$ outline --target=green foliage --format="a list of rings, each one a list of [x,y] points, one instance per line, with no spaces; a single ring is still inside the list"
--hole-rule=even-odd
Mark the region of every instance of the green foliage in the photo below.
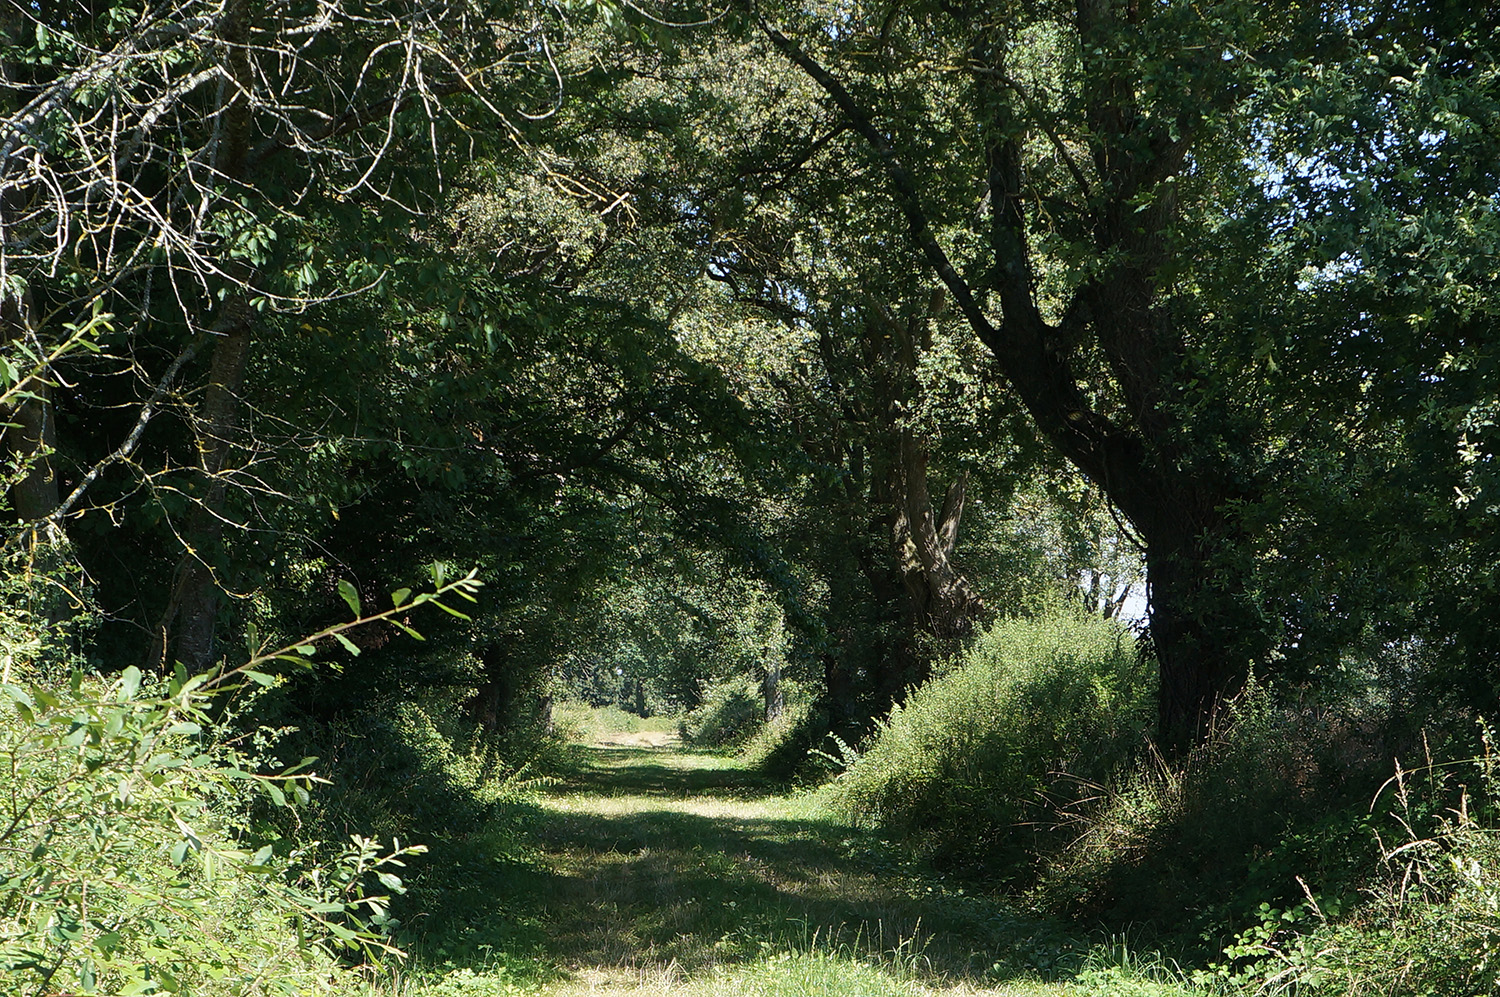
[[[74,670],[62,682],[52,678],[67,662],[31,633],[36,622],[23,603],[6,603],[7,649],[25,649],[31,661],[7,663],[0,685],[0,857],[0,970],[15,993],[317,993],[334,986],[340,959],[400,954],[392,939],[401,922],[391,912],[391,895],[406,891],[398,871],[422,846],[383,850],[366,835],[340,835],[329,845],[298,832],[282,837],[275,828],[296,828],[316,782],[310,756],[287,768],[265,761],[280,734],[248,719],[287,670],[308,670],[319,644],[386,621],[414,636],[406,616],[415,607],[456,595],[471,601],[480,585],[471,574],[452,579],[434,570],[435,591],[397,594],[391,609],[338,623],[279,648],[249,635],[250,654],[243,665],[190,675],[180,666],[167,678],[148,677],[132,665],[111,680]]]
[[[1102,918],[1113,924],[1151,924],[1161,937],[1178,937],[1199,954],[1216,952],[1237,932],[1262,924],[1272,909],[1278,918],[1309,899],[1309,883],[1329,916],[1356,906],[1378,860],[1377,834],[1396,825],[1375,821],[1367,806],[1386,760],[1399,746],[1385,734],[1377,713],[1279,705],[1263,687],[1248,694],[1226,713],[1226,724],[1186,757],[1172,763],[1153,753],[1131,769],[1101,783],[1058,816],[1070,826],[1071,843],[1046,858],[1030,902],[1051,914]]]
[[[700,705],[688,713],[682,722],[682,734],[689,743],[705,747],[739,746],[757,733],[765,721],[765,707],[759,691],[750,681],[741,680],[716,684],[706,691]]]
[[[828,732],[828,719],[821,704],[805,700],[790,701],[782,715],[763,725],[743,747],[742,758],[749,769],[778,780],[787,781],[804,777],[821,776],[824,770],[819,766],[816,753],[819,740],[831,736]]]
[[[802,684],[784,678],[778,685],[783,703],[781,714],[768,722],[763,686],[750,678],[738,677],[715,683],[704,692],[701,704],[685,716],[680,724],[683,737],[691,744],[706,747],[731,747],[743,749],[753,768],[759,768],[766,755],[802,723],[810,708],[809,698]]]
[[[1081,781],[1102,780],[1129,761],[1148,728],[1151,685],[1142,673],[1133,639],[1115,623],[1093,616],[1056,613],[1042,619],[1004,621],[985,634],[954,669],[913,692],[878,728],[866,750],[827,790],[828,805],[854,822],[875,825],[911,839],[913,846],[1002,875],[1021,876],[1050,832],[1033,821],[1048,810],[1047,793],[1068,793]]]
[[[354,834],[430,842],[483,829],[499,830],[509,825],[508,811],[525,800],[523,768],[547,745],[535,744],[531,759],[518,751],[507,751],[478,734],[473,721],[439,703],[383,701],[302,734],[283,738],[278,749],[323,750],[328,761],[328,785],[318,794],[304,818],[333,834]]]
[[[1500,769],[1488,750],[1494,739],[1486,730],[1486,755],[1464,762],[1407,768],[1400,766],[1370,806],[1385,828],[1362,906],[1343,911],[1307,890],[1304,901],[1283,911],[1264,904],[1258,922],[1239,935],[1225,951],[1226,959],[1199,976],[1227,980],[1265,992],[1337,997],[1370,992],[1433,995],[1493,993],[1500,984],[1500,840],[1496,834]]]
[[[248,824],[257,807],[305,803],[315,778],[302,766],[266,774],[243,749],[226,740],[210,714],[210,676],[149,680],[132,666],[110,682],[76,672],[63,687],[0,685],[0,757],[5,761],[0,855],[0,968],[10,992],[42,994],[69,991],[138,994],[173,992],[253,994],[321,991],[330,985],[338,955],[349,950],[367,956],[390,951],[389,893],[404,889],[396,871],[417,847],[382,854],[373,841],[358,837],[331,852],[312,843],[259,838]],[[367,879],[377,879],[386,895],[366,895]]]
[[[662,716],[642,717],[613,705],[594,707],[584,703],[566,700],[553,706],[553,716],[556,736],[578,742],[587,743],[614,735],[648,732],[666,733],[678,730],[678,722],[671,718]]]

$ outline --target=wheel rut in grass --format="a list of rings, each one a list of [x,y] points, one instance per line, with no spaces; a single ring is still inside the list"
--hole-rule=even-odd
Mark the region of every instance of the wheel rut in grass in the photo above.
[[[807,799],[787,795],[721,755],[691,751],[667,736],[644,742],[616,735],[580,747],[585,763],[545,791],[543,821],[537,837],[543,878],[535,884],[545,956],[567,973],[548,993],[792,993],[909,994],[948,991],[1003,993],[1059,993],[1058,989],[1025,982],[1004,967],[1019,958],[1016,923],[999,908],[918,872],[881,843],[817,812]],[[851,989],[829,984],[829,977],[870,976]]]

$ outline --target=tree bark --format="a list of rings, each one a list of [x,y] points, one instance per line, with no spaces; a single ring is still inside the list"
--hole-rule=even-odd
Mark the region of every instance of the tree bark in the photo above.
[[[983,612],[983,603],[952,563],[965,497],[967,477],[961,473],[949,487],[941,511],[934,513],[928,492],[928,453],[926,444],[907,429],[900,434],[900,460],[897,465],[899,505],[895,539],[898,560],[914,620],[920,629],[938,640],[941,647],[950,650],[973,633],[975,619]]]
[[[56,445],[56,429],[50,386],[45,379],[49,372],[44,370],[18,385],[20,391],[30,396],[19,400],[10,407],[6,421],[13,424],[4,431],[3,443],[6,454],[27,472],[10,488],[10,498],[13,510],[21,523],[37,523],[51,514],[61,502],[60,487],[52,455]],[[25,341],[34,333],[30,295],[24,294],[18,298],[8,297],[0,301],[0,341],[8,347]]]
[[[214,339],[208,386],[194,426],[198,437],[200,494],[180,536],[185,549],[175,571],[172,591],[160,629],[160,649],[193,673],[208,668],[214,660],[214,636],[222,593],[216,573],[225,526],[226,470],[230,453],[237,441],[241,422],[241,401],[252,338],[254,312],[250,300],[255,273],[249,265],[231,258],[222,265],[227,281],[221,310],[211,330]],[[224,47],[226,68],[236,85],[224,88],[218,119],[219,136],[213,144],[212,164],[215,174],[231,184],[244,183],[252,124],[246,93],[252,89],[249,49],[251,10],[250,0],[230,0],[217,30]]]
[[[774,721],[782,715],[785,709],[784,693],[781,687],[781,663],[778,657],[773,656],[766,663],[764,676],[761,684],[764,703],[764,717],[767,722]]]
[[[208,668],[214,659],[214,634],[221,597],[216,568],[225,527],[224,502],[227,486],[224,473],[240,427],[240,400],[251,342],[252,312],[243,294],[231,295],[215,328],[218,336],[211,358],[208,388],[198,418],[200,495],[181,533],[185,549],[177,565],[171,597],[160,628],[162,651],[193,673]]]
[[[481,728],[491,734],[503,732],[513,715],[520,690],[517,672],[500,648],[488,645],[480,653],[483,680],[472,697],[464,705],[465,711],[480,724]]]

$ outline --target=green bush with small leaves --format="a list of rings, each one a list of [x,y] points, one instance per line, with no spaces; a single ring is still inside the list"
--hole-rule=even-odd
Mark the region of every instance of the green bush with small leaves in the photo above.
[[[1131,759],[1149,726],[1152,683],[1139,661],[1133,637],[1118,624],[1099,617],[1062,612],[1042,618],[1004,621],[985,634],[955,668],[914,691],[879,727],[867,747],[826,792],[830,807],[850,819],[902,835],[920,848],[962,864],[982,866],[988,873],[1023,874],[1050,829],[1036,820],[1050,809],[1048,794],[1073,794],[1079,785],[1104,779]]]
[[[705,693],[699,706],[688,713],[681,723],[680,729],[685,741],[700,747],[726,747],[742,745],[757,733],[765,723],[765,706],[758,689],[749,680],[736,680],[713,685]]]
[[[279,838],[266,816],[310,801],[312,758],[278,771],[254,756],[267,733],[234,724],[237,708],[277,682],[276,669],[308,667],[313,642],[451,593],[470,598],[477,584],[470,575],[409,600],[405,591],[388,613],[360,617],[357,600],[350,600],[356,619],[279,650],[252,649],[246,665],[212,672],[149,678],[133,665],[110,679],[74,669],[64,682],[49,681],[58,664],[40,659],[6,667],[0,686],[0,988],[17,995],[175,993],[216,995],[315,994],[339,987],[341,962],[396,954],[389,897],[405,889],[398,871],[420,847],[383,848],[357,835],[341,846]],[[27,647],[26,620],[3,619],[7,646]]]
[[[164,682],[148,681],[133,667],[111,682],[77,673],[62,689],[0,685],[0,966],[8,987],[14,993],[307,993],[328,988],[337,956],[346,949],[367,955],[388,949],[385,897],[364,895],[367,874],[377,876],[389,891],[402,888],[395,871],[407,849],[384,855],[369,840],[355,839],[328,862],[312,862],[312,849],[270,840],[248,848],[247,824],[257,796],[273,807],[305,801],[313,779],[304,770],[267,774],[216,734],[203,684],[180,674]]]

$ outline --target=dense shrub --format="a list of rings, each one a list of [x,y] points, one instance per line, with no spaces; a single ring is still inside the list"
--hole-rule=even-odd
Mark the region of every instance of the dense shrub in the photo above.
[[[1080,787],[1105,780],[1130,760],[1141,743],[1149,721],[1152,686],[1130,635],[1115,623],[1098,617],[1058,613],[1041,619],[1004,621],[983,636],[954,669],[913,692],[879,727],[866,751],[827,789],[829,806],[846,817],[908,837],[916,846],[946,860],[1010,878],[1028,878],[1037,851],[1050,847],[1049,799],[1074,796]]]
[[[1358,905],[1345,908],[1318,895],[1315,878],[1300,903],[1262,909],[1261,917],[1226,949],[1226,958],[1200,977],[1228,981],[1262,992],[1334,997],[1366,993],[1428,995],[1492,994],[1500,990],[1500,813],[1500,761],[1488,751],[1493,739],[1486,735],[1484,756],[1467,761],[1398,769],[1367,809],[1369,829],[1377,847]]]
[[[789,702],[782,714],[774,720],[763,724],[742,748],[741,756],[748,768],[776,780],[788,781],[813,773],[822,774],[823,769],[812,754],[817,740],[828,727],[817,704],[802,700]]]
[[[1151,752],[1131,770],[1098,785],[1094,794],[1061,815],[1073,831],[1069,846],[1047,857],[1032,901],[1051,914],[1098,917],[1115,924],[1153,922],[1161,932],[1208,932],[1210,949],[1223,929],[1244,923],[1266,904],[1280,908],[1301,894],[1297,876],[1318,875],[1339,883],[1336,892],[1347,892],[1368,869],[1372,854],[1368,829],[1357,819],[1376,780],[1360,779],[1352,761],[1336,761],[1333,748],[1347,736],[1347,725],[1275,705],[1267,692],[1253,689],[1232,707],[1220,729],[1183,759],[1170,762]]]
[[[402,864],[363,838],[331,852],[312,843],[280,842],[249,826],[254,805],[280,807],[306,798],[311,779],[304,773],[258,774],[257,762],[218,736],[222,729],[208,715],[210,675],[151,682],[132,666],[111,682],[76,673],[63,686],[0,684],[0,894],[0,979],[11,993],[100,992],[122,994],[176,992],[247,995],[326,990],[333,984],[340,949],[381,950],[390,922],[384,897],[363,897],[367,876],[378,876],[386,890],[402,888],[390,865]]]
[[[749,680],[734,680],[713,685],[704,694],[700,705],[688,713],[681,723],[681,734],[687,742],[699,747],[739,747],[757,733],[765,722],[765,708],[763,699],[757,687]]]

